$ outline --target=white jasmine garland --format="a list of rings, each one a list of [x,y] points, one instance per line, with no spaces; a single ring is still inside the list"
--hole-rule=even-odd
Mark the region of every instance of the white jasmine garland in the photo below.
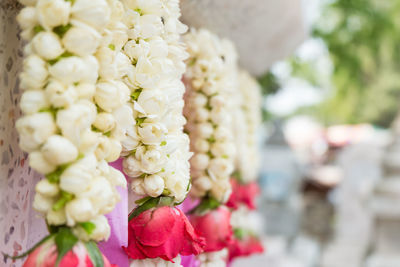
[[[188,121],[186,128],[191,140],[191,149],[194,153],[191,163],[193,182],[193,196],[202,197],[208,193],[222,203],[226,202],[231,191],[229,181],[230,176],[233,172],[236,149],[231,129],[231,116],[233,108],[232,95],[236,93],[237,87],[236,77],[237,71],[236,54],[232,44],[226,40],[221,40],[216,36],[205,30],[193,30],[184,37],[190,56],[187,61],[188,69],[184,77],[188,87],[186,99],[185,114]]]
[[[248,183],[256,180],[258,175],[260,161],[258,147],[258,139],[257,132],[261,122],[261,118],[260,87],[256,80],[245,71],[241,70],[239,74],[239,89],[237,97],[237,105],[242,108],[236,110],[235,116],[236,118],[233,131],[235,132],[236,147],[238,151],[236,161],[236,169],[240,172],[240,176],[243,182]]]
[[[183,201],[190,186],[189,159],[192,155],[189,151],[189,141],[187,135],[183,133],[183,126],[186,121],[182,114],[183,106],[183,96],[185,89],[181,79],[183,73],[185,69],[184,64],[187,54],[180,40],[180,34],[187,30],[179,21],[180,11],[177,0],[175,5],[165,0],[138,1],[122,0],[126,10],[124,17],[124,23],[128,29],[127,33],[130,40],[126,42],[122,48],[130,66],[123,80],[130,90],[132,116],[136,123],[134,127],[126,130],[126,138],[122,143],[125,158],[123,164],[125,173],[133,178],[131,187],[135,194],[156,197],[162,195],[174,197],[176,202]]]
[[[122,45],[127,39],[127,27],[122,23],[123,5],[117,0],[77,0],[73,1],[57,0],[20,0],[29,7],[23,8],[17,19],[21,26],[23,38],[29,41],[24,50],[26,57],[23,64],[23,70],[20,76],[21,86],[25,91],[21,99],[21,108],[24,114],[15,124],[20,136],[20,147],[29,154],[29,166],[47,177],[37,184],[33,207],[43,215],[49,225],[62,225],[70,227],[76,236],[84,241],[91,240],[99,241],[109,238],[110,228],[104,214],[109,213],[120,199],[116,186],[126,186],[126,181],[122,173],[107,164],[119,157],[122,149],[121,142],[135,122],[132,116],[132,109],[127,106],[131,91],[121,80],[128,72],[129,68],[123,66],[129,59],[124,60],[125,55],[121,51]],[[115,70],[112,75],[106,76],[103,69],[106,64],[114,62]],[[112,50],[110,62],[101,61],[106,58],[98,55],[105,50]],[[95,227],[91,233],[87,232],[79,223],[90,223]]]

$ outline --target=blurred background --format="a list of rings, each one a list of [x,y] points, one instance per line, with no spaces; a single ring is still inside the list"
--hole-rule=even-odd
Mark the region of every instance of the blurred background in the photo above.
[[[197,27],[206,27],[235,41],[240,54],[241,65],[257,76],[263,91],[263,128],[261,132],[260,145],[262,152],[262,172],[259,180],[262,190],[259,206],[263,221],[264,241],[267,250],[265,254],[237,260],[233,266],[310,267],[400,267],[400,259],[400,63],[400,0],[328,0],[202,1],[184,0],[182,4],[183,18],[187,24]]]
[[[237,260],[232,266],[312,267],[400,267],[400,15],[400,0],[181,0],[183,21],[190,26],[207,28],[234,41],[240,54],[240,64],[258,78],[263,90],[263,126],[260,132],[260,146],[262,157],[262,168],[259,181],[262,191],[259,201],[266,254]],[[33,227],[35,219],[28,207],[33,195],[30,190],[40,177],[29,170],[25,155],[18,149],[14,127],[6,127],[9,123],[13,124],[19,113],[16,104],[20,96],[17,79],[22,60],[22,44],[19,38],[15,15],[21,7],[15,0],[0,0],[0,74],[1,123],[0,132],[0,152],[2,156],[0,167],[0,211],[9,215],[0,219],[1,229],[5,229],[0,245],[12,245],[16,251],[24,251],[39,235]],[[27,232],[35,237],[29,239]],[[18,194],[11,193],[18,189]]]

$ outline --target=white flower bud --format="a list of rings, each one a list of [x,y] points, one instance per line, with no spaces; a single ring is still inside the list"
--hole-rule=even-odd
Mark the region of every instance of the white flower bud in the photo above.
[[[53,117],[49,112],[42,112],[24,116],[17,120],[16,124],[16,128],[20,136],[20,146],[25,152],[30,152],[36,149],[43,143],[52,135],[56,132],[56,126],[54,122]]]
[[[193,185],[203,191],[207,191],[211,189],[212,187],[212,183],[208,176],[202,176],[197,178],[193,181]]]
[[[227,157],[231,158],[235,155],[236,149],[234,144],[230,142],[216,142],[211,145],[211,153],[216,157]]]
[[[42,146],[41,150],[43,154],[47,161],[53,163],[51,164],[60,165],[68,163],[74,160],[78,157],[78,151],[74,144],[66,138],[62,136],[58,135],[54,135],[49,137],[45,144]]]
[[[66,216],[64,208],[63,208],[56,211],[55,211],[52,209],[48,210],[46,217],[46,220],[49,225],[62,225],[66,223]]]
[[[97,114],[96,119],[93,125],[98,129],[103,132],[108,132],[112,130],[115,127],[116,123],[113,115],[109,113],[103,112]]]
[[[213,185],[211,189],[211,193],[216,199],[222,203],[224,203],[228,200],[230,195],[232,192],[231,186],[229,180],[220,179],[213,182]]]
[[[28,114],[32,114],[37,112],[42,109],[49,107],[49,104],[43,91],[35,90],[30,90],[24,92],[21,97],[20,103],[20,107],[23,113]]]
[[[94,29],[89,26],[83,24],[78,27],[74,27],[70,28],[64,36],[62,40],[64,46],[68,51],[80,56],[84,56],[93,54],[96,50],[100,43],[101,35]]]
[[[138,195],[145,195],[144,182],[142,178],[135,178],[137,179],[133,179],[131,183],[131,188],[134,193]]]
[[[226,104],[226,99],[221,95],[214,95],[216,96],[212,96],[210,100],[210,104],[212,108],[218,108],[216,109],[220,108]]]
[[[73,194],[78,195],[87,189],[89,185],[93,178],[97,163],[97,159],[93,154],[89,154],[82,159],[72,164],[61,174],[60,179],[60,188],[63,190]],[[76,178],[79,177],[79,179]]]
[[[52,172],[56,169],[56,165],[55,165],[48,161],[46,159],[42,153],[38,151],[35,151],[30,153],[28,158],[29,160],[29,166],[31,167],[38,172],[42,174],[47,174]]]
[[[125,158],[124,157],[123,164],[123,169],[126,174],[130,177],[136,177],[140,176],[143,172],[142,173],[140,166],[140,162],[132,155]],[[137,180],[136,178],[134,181]]]
[[[111,140],[108,137],[104,136],[100,136],[99,139],[99,143],[95,151],[96,158],[99,160],[101,160],[106,159],[111,152],[112,148]]]
[[[56,80],[51,80],[47,86],[46,85],[45,93],[47,97],[51,103],[55,108],[62,108],[67,107],[73,104],[77,99],[77,93],[74,87],[72,86],[66,86],[62,83]]]
[[[230,160],[222,158],[215,158],[211,160],[210,161],[208,168],[209,173],[213,175],[218,179],[228,177],[233,172],[234,168],[233,164]]]
[[[70,226],[74,226],[76,222],[84,222],[88,221],[93,218],[96,214],[93,206],[91,201],[87,198],[75,198],[67,203],[65,208],[67,220],[67,225]]]
[[[76,86],[76,91],[78,98],[91,100],[95,94],[96,88],[94,84],[86,83],[80,83],[80,84]]]
[[[38,21],[36,13],[36,8],[34,7],[26,7],[22,9],[17,16],[17,21],[23,30],[30,29],[35,25],[39,22]]]
[[[214,130],[213,126],[209,123],[198,123],[196,127],[196,133],[198,136],[199,137],[205,139],[209,138],[213,134]]]
[[[109,153],[105,159],[109,162],[112,162],[118,159],[120,156],[122,149],[121,143],[117,140],[116,139],[110,138],[111,149]]]
[[[38,0],[36,7],[38,15],[39,20],[41,25],[48,30],[52,29],[54,27],[61,25],[65,25],[68,23],[71,6],[71,2],[62,0]]]
[[[116,198],[114,197],[114,193],[113,189],[108,181],[105,177],[98,176],[89,184],[89,188],[84,192],[80,195],[90,200],[96,213],[104,214],[112,211],[116,202]]]
[[[86,129],[81,133],[80,138],[79,151],[85,154],[94,152],[98,145],[100,141],[99,139],[101,135],[101,133],[96,132],[89,130],[91,129]]]
[[[62,82],[68,85],[78,82],[83,82],[92,83],[96,82],[98,75],[98,63],[96,59],[92,56],[88,56],[84,58],[73,56],[61,59],[49,68],[49,73]]]
[[[209,142],[205,139],[196,138],[194,142],[194,147],[195,151],[205,153],[209,151],[210,147],[210,146]]]
[[[120,82],[102,82],[97,84],[97,89],[95,95],[95,100],[98,105],[104,110],[110,113],[112,110],[117,108],[124,104],[129,100],[130,96],[130,91],[128,87],[124,83]]]
[[[80,101],[72,105],[66,109],[60,110],[57,114],[57,118],[56,120],[57,124],[61,130],[62,134],[76,145],[79,146],[80,142],[80,136],[83,131],[89,129],[94,121],[95,121],[97,110],[95,106],[92,102],[85,100],[80,100]]]
[[[41,193],[36,193],[34,198],[33,205],[32,205],[35,210],[39,212],[44,213],[48,212],[52,207],[53,203],[54,205],[54,201],[52,198],[46,197],[40,194]]]
[[[154,197],[161,195],[164,189],[164,181],[162,177],[158,175],[154,174],[152,175],[150,175],[144,178],[144,187],[145,191],[149,196]]]
[[[208,155],[206,154],[198,153],[193,156],[190,161],[192,167],[198,170],[205,170],[207,167],[210,161],[210,159]]]
[[[36,191],[44,196],[49,197],[53,197],[57,196],[60,190],[59,189],[58,185],[55,183],[51,183],[46,179],[42,179],[36,184],[35,189]]]
[[[107,240],[110,236],[111,230],[110,226],[109,226],[107,218],[103,215],[99,215],[92,219],[91,222],[95,224],[95,228],[91,234],[90,235],[90,239],[97,241]]]
[[[162,142],[165,137],[167,130],[163,124],[159,123],[142,123],[140,127],[138,127],[138,133],[141,138],[142,143],[146,144],[147,145],[158,145]]]
[[[213,123],[218,124],[216,125],[226,124],[224,125],[230,124],[231,120],[231,116],[229,114],[225,109],[221,108],[213,108],[210,113],[210,117]]]
[[[205,108],[197,108],[194,115],[197,122],[205,122],[209,119],[210,115],[210,112]]]
[[[175,198],[177,202],[179,202],[183,201],[186,196],[188,187],[189,180],[188,179],[189,175],[185,175],[187,176],[176,174],[172,174],[165,177],[165,185],[166,187],[171,193]]]
[[[113,186],[121,186],[125,188],[127,184],[126,178],[122,172],[110,166],[108,175],[106,177]]]
[[[197,93],[193,95],[191,103],[193,103],[193,107],[197,108],[204,107],[206,106],[208,99],[205,95]]]
[[[37,54],[43,58],[48,60],[56,58],[61,55],[64,51],[64,50],[61,45],[59,38],[55,33],[51,32],[44,31],[36,34],[34,38],[32,40],[33,47]]]
[[[105,26],[106,26],[110,19],[111,11],[108,4],[106,0],[76,0],[72,8],[72,19],[82,22],[86,23],[91,26],[98,30],[103,30]]]
[[[22,89],[29,90],[34,90],[41,89],[45,85],[48,74],[46,63],[43,59],[36,55],[33,54],[24,59],[23,64],[23,71],[20,75],[20,81],[21,81],[20,85]]]

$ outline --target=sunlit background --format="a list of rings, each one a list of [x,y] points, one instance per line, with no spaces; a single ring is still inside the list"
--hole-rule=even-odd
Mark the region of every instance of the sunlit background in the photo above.
[[[263,111],[264,125],[262,143],[263,165],[260,180],[263,193],[260,202],[269,255],[255,256],[250,260],[254,263],[263,261],[268,262],[263,266],[380,267],[400,266],[400,118],[399,111],[400,73],[400,0],[305,0],[302,11],[309,37],[298,46],[292,55],[281,61],[274,63],[269,72],[258,78],[263,87]],[[237,261],[237,266],[249,265],[249,260]]]

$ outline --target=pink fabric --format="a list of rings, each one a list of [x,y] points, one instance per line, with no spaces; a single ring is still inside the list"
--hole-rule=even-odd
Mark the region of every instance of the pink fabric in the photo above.
[[[128,189],[118,188],[121,197],[121,201],[117,204],[114,210],[110,213],[106,215],[111,228],[111,233],[110,237],[107,241],[99,243],[99,247],[102,253],[109,259],[112,264],[116,264],[120,267],[129,267],[129,261],[127,255],[123,252],[122,246],[127,246],[128,242],[128,237],[127,233],[128,225]],[[122,159],[116,161],[109,164],[118,170],[122,171]]]

